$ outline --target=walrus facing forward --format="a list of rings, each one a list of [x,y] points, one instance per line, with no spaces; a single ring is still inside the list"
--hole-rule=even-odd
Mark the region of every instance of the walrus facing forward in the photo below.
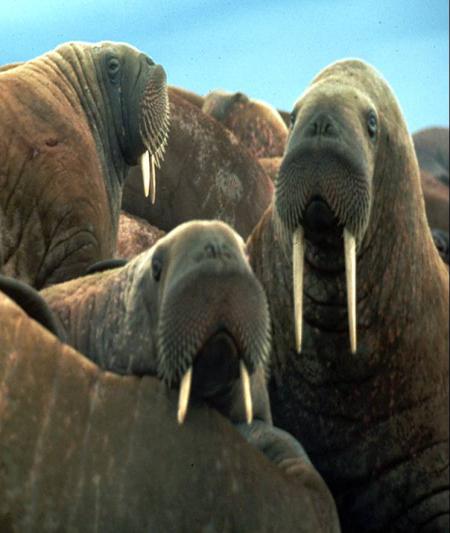
[[[449,531],[448,431],[448,273],[435,248],[426,219],[418,166],[412,142],[393,92],[375,70],[361,61],[348,60],[335,63],[321,71],[297,102],[292,113],[292,124],[283,160],[276,182],[275,201],[248,240],[252,266],[265,288],[271,311],[273,335],[272,379],[269,386],[274,423],[292,433],[302,443],[335,496],[344,531]]]
[[[152,185],[151,162],[161,156],[168,131],[168,98],[164,69],[138,50],[125,44],[104,42],[96,44],[67,43],[31,61],[3,68],[0,74],[0,209],[3,214],[2,246],[4,258],[3,273],[21,280],[38,288],[78,276],[92,262],[111,257],[115,248],[122,187],[130,165],[135,165],[141,160],[146,171],[147,187]]]
[[[264,293],[245,258],[244,241],[228,226],[219,222],[191,222],[180,226],[161,239],[152,249],[139,255],[123,267],[61,284],[42,291],[42,295],[67,330],[67,342],[104,369],[124,374],[153,375],[163,379],[169,386],[180,385],[180,409],[185,412],[192,380],[192,395],[205,399],[237,423],[256,417],[271,422],[265,372],[270,345],[268,308]],[[188,397],[182,398],[184,386]],[[249,374],[251,391],[248,387]]]

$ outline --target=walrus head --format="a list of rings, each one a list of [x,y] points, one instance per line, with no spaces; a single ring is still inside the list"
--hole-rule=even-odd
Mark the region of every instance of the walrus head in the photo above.
[[[267,301],[262,287],[252,272],[245,254],[245,245],[240,236],[223,222],[194,222],[184,223],[158,241],[149,254],[136,258],[129,266],[136,269],[130,294],[134,309],[142,309],[142,298],[153,326],[152,340],[155,368],[133,368],[134,373],[155,373],[171,387],[180,387],[178,421],[183,422],[190,396],[204,400],[225,414],[230,414],[236,394],[244,394],[245,419],[251,421],[253,414],[249,377],[256,371],[262,373],[264,380],[270,345],[270,321]],[[143,353],[140,359],[148,366],[149,357]]]
[[[72,78],[74,73],[87,81],[81,86],[83,104],[87,110],[91,120],[95,120],[96,92],[87,82],[95,73],[105,104],[104,111],[115,127],[107,129],[108,142],[111,147],[118,143],[120,154],[112,153],[113,158],[121,157],[129,166],[136,165],[139,161],[142,167],[145,195],[150,194],[154,203],[156,190],[155,175],[155,165],[159,167],[166,146],[169,128],[169,105],[166,81],[166,74],[162,66],[157,64],[148,56],[128,44],[108,42],[102,42],[97,44],[77,43],[69,43],[62,45],[55,50],[55,54],[64,60],[57,63],[65,73]]]
[[[359,60],[345,60],[333,64],[320,72],[296,103],[292,112],[289,136],[276,184],[275,209],[281,228],[293,237],[294,300],[297,350],[301,350],[303,274],[304,260],[318,270],[332,275],[346,268],[347,296],[351,350],[356,353],[356,256],[368,234],[371,221],[386,215],[386,206],[405,186],[394,181],[397,176],[385,176],[384,167],[387,160],[407,162],[406,150],[411,154],[412,144],[403,147],[394,137],[394,128],[401,128],[400,139],[409,139],[397,102],[386,83],[373,68]],[[410,174],[412,182],[417,176],[417,169],[399,169],[395,170],[398,176]]]

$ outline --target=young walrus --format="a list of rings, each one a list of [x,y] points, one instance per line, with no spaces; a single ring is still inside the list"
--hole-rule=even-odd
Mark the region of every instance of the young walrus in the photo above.
[[[418,166],[412,142],[393,91],[374,69],[357,59],[336,62],[319,73],[294,106],[289,137],[278,177],[274,202],[252,234],[249,245],[252,266],[266,290],[271,312],[274,342],[271,364],[273,377],[269,386],[274,423],[299,439],[334,493],[344,531],[449,531],[448,468],[448,272],[435,247],[426,219]]]

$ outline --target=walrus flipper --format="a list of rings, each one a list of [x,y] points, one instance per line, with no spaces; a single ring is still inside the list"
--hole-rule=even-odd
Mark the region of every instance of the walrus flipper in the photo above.
[[[34,289],[30,286],[16,279],[2,275],[0,275],[0,291],[8,296],[13,300],[33,319],[38,322],[56,336],[62,342],[66,342],[66,335],[63,327],[56,315],[51,310],[44,298]]]
[[[289,433],[261,420],[255,420],[250,424],[239,423],[234,426],[247,441],[258,449],[271,461],[275,464],[288,476],[307,484],[312,491],[312,496],[311,500],[316,509],[323,530],[336,533],[341,531],[337,512],[333,498],[325,482],[313,465],[300,442]]]

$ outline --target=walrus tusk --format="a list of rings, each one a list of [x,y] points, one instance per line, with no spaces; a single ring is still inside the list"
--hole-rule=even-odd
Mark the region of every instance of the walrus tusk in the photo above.
[[[294,303],[294,313],[295,331],[296,347],[297,353],[301,353],[302,339],[303,288],[304,251],[304,234],[303,229],[300,225],[294,232],[293,237],[293,281]]]
[[[156,179],[155,162],[155,158],[153,154],[150,158],[150,180],[151,188],[150,186],[151,192],[151,201],[153,205],[155,203],[156,195]]]
[[[179,395],[178,408],[177,419],[179,424],[183,424],[186,416],[189,401],[190,393],[192,378],[192,365],[184,375],[181,381]]]
[[[140,156],[140,164],[143,180],[144,192],[146,198],[149,194],[150,182],[150,158],[149,153],[147,150]]]
[[[356,354],[357,348],[356,321],[356,242],[354,236],[345,228],[343,233],[344,239],[345,261],[347,292],[347,300],[350,340],[351,352]]]
[[[251,392],[250,381],[249,375],[244,362],[241,359],[240,364],[240,370],[245,409],[246,416],[246,420],[247,424],[251,424],[253,420],[253,408]]]

